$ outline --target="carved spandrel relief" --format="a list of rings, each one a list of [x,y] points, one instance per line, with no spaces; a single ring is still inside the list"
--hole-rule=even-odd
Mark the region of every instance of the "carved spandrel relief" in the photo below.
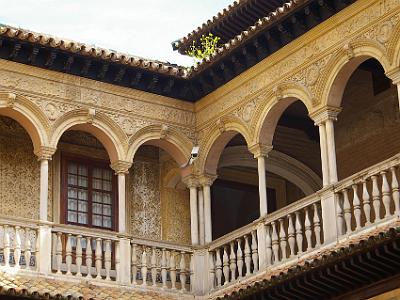
[[[365,9],[353,17],[347,20],[313,41],[309,44],[304,46],[293,53],[288,57],[267,68],[255,78],[250,80],[239,87],[230,91],[218,99],[198,113],[197,117],[199,124],[203,124],[212,119],[224,113],[228,114],[230,109],[240,102],[249,100],[249,95],[269,86],[278,84],[278,80],[285,77],[285,75],[295,71],[299,68],[299,73],[304,72],[308,67],[301,69],[299,67],[310,62],[310,60],[316,58],[324,51],[357,35],[359,31],[363,30],[370,24],[379,19],[383,21],[376,29],[380,31],[384,34],[380,37],[381,41],[388,39],[391,26],[386,23],[388,21],[381,19],[383,15],[399,8],[400,3],[399,0],[386,0],[388,1],[379,2]],[[311,83],[315,82],[316,68],[308,75],[308,81]],[[291,76],[296,77],[307,78],[307,76],[295,75]],[[392,18],[396,19],[397,15]]]

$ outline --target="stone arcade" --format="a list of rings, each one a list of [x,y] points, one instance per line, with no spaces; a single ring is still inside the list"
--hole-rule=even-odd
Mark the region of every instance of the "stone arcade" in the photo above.
[[[221,37],[222,45],[213,55],[190,69],[167,63],[139,58],[0,24],[0,298],[105,299],[400,299],[400,119],[399,108],[400,62],[400,0],[242,0],[236,2],[185,37],[172,43],[173,48],[183,54],[193,41],[210,32]],[[199,158],[184,169],[194,145],[200,147]]]

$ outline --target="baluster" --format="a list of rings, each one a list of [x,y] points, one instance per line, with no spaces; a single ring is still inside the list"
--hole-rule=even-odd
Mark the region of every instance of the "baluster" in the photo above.
[[[148,273],[147,264],[147,255],[146,248],[144,245],[142,248],[141,265],[142,284],[142,286],[147,286],[147,271]]]
[[[384,218],[388,218],[390,215],[390,204],[391,200],[390,191],[390,187],[387,178],[386,171],[382,171],[380,174],[382,175],[382,199],[384,206],[385,211],[385,215]]]
[[[135,285],[137,284],[137,246],[134,242],[131,246],[131,266],[132,280],[132,284]]]
[[[271,230],[270,225],[266,225],[265,228],[266,236],[266,240],[265,244],[266,248],[266,266],[268,266],[272,265],[272,247]]]
[[[81,271],[82,259],[82,247],[81,242],[82,236],[80,235],[78,235],[76,241],[76,265],[77,271],[76,276],[81,277],[82,275]]]
[[[10,255],[10,250],[11,252],[10,245],[10,237],[8,229],[9,226],[8,225],[4,225],[4,243],[3,241],[4,247],[4,251],[3,249],[4,255],[4,259],[5,267],[9,267]]]
[[[275,263],[279,261],[279,238],[276,226],[276,222],[272,221],[274,222],[271,222],[272,230],[272,243],[273,259],[273,263]]]
[[[162,287],[163,289],[167,288],[167,266],[166,249],[164,248],[162,249],[161,264],[161,269]]]
[[[284,219],[282,218],[279,219],[280,227],[280,231],[279,236],[280,234],[280,239],[281,255],[282,253],[281,259],[284,260],[287,258],[287,248],[286,250],[287,245],[287,241],[286,232],[284,226]]]
[[[346,230],[345,229],[344,212],[343,207],[343,201],[338,194],[335,194],[336,205],[337,211],[337,218],[338,234],[341,235],[345,234]]]
[[[303,251],[303,237],[301,219],[300,212],[298,211],[295,212],[296,218],[295,227],[296,235],[296,239],[298,251],[297,254],[301,254]]]
[[[91,274],[92,268],[92,250],[91,239],[90,237],[86,237],[86,259],[85,261],[87,269],[87,273],[86,277],[88,278],[92,278]]]
[[[180,266],[180,274],[179,274],[181,285],[181,291],[186,291],[186,267],[185,256],[185,252],[182,251],[181,253]]]
[[[237,261],[238,273],[238,277],[239,279],[243,277],[243,253],[241,247],[241,239],[238,239],[236,240],[237,244]]]
[[[346,232],[348,235],[351,231],[351,217],[352,219],[351,208],[350,203],[348,195],[348,191],[347,189],[343,189],[342,193],[343,195],[343,207],[345,220],[346,226]]]
[[[62,242],[61,238],[62,234],[61,232],[57,232],[57,242],[56,251],[57,269],[57,274],[61,274],[62,256]]]
[[[237,280],[236,279],[236,258],[234,246],[234,241],[231,241],[230,244],[230,265],[231,277],[231,281]]]
[[[101,241],[103,241],[99,238],[97,238],[96,241],[95,257],[96,275],[96,279],[101,279],[102,260],[102,246]]]
[[[111,280],[110,276],[111,264],[111,240],[106,240],[105,242],[105,246],[104,263],[106,274],[106,280]]]
[[[175,257],[175,253],[176,252],[172,251],[170,257],[170,273],[171,285],[171,289],[175,290],[176,288],[176,266]]]
[[[251,252],[249,242],[248,235],[246,235],[244,236],[245,242],[245,246],[244,251],[245,255],[246,275],[246,276],[250,274],[251,274]]]
[[[295,231],[293,219],[293,215],[291,214],[290,214],[287,216],[288,220],[288,240],[290,251],[290,257],[293,257],[295,254],[295,242],[296,244],[295,237]]]
[[[363,192],[362,196],[363,202],[363,207],[366,220],[365,226],[367,226],[371,224],[371,212],[370,199],[369,192],[368,192],[366,179],[364,179],[362,183],[363,185]]]
[[[221,286],[222,284],[222,263],[220,253],[220,248],[217,248],[216,251],[216,264],[215,262],[216,270],[217,282],[217,286]]]
[[[156,286],[157,274],[157,265],[156,252],[156,248],[154,247],[152,247],[151,265],[151,269],[152,285],[155,286]]]
[[[316,248],[320,246],[321,244],[321,232],[320,219],[318,205],[319,204],[315,203],[313,204],[314,212],[314,216],[313,221],[315,237],[316,242],[315,246]]]
[[[252,238],[252,242],[251,247],[252,253],[253,269],[253,273],[259,272],[258,271],[259,267],[258,254],[258,249],[256,236],[256,232],[255,230],[251,232]]]
[[[224,285],[228,283],[229,281],[229,270],[230,272],[229,265],[229,260],[227,250],[227,245],[224,246],[223,259],[223,267],[224,281]]]
[[[361,228],[361,202],[358,195],[358,186],[357,184],[353,184],[352,186],[353,192],[353,205],[354,213],[356,224],[356,230],[362,229]]]
[[[14,260],[15,264],[14,267],[16,268],[20,268],[21,247],[21,245],[20,227],[16,225],[15,229],[14,248]]]
[[[400,198],[399,185],[396,172],[396,168],[395,167],[391,167],[390,170],[391,170],[392,178],[391,186],[392,190],[392,196],[394,201],[395,207],[395,214],[398,216],[400,216]]]
[[[305,214],[305,231],[307,247],[307,251],[311,249],[312,249],[312,231],[311,220],[309,212],[309,207],[305,207],[307,208],[304,208]]]
[[[66,275],[72,275],[71,271],[72,259],[72,249],[71,240],[72,234],[67,234],[66,241],[66,256],[65,261],[66,263],[67,271]]]
[[[376,175],[372,175],[374,176],[371,176],[373,185],[372,186],[372,193],[373,205],[375,214],[375,218],[374,222],[381,220],[380,211],[381,204],[380,201],[380,193],[378,185],[378,178]]]
[[[25,230],[25,249],[24,254],[25,262],[26,266],[25,267],[26,269],[30,269],[31,254],[32,254],[31,250],[32,250],[31,246],[31,242],[29,238],[29,230],[27,227]]]
[[[215,281],[215,267],[213,251],[208,253],[209,257],[209,271],[210,275],[209,280],[209,287],[212,291],[214,289]]]

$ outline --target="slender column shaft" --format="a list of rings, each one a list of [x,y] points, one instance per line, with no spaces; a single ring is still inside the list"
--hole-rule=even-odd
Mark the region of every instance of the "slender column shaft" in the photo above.
[[[260,217],[261,217],[267,214],[267,200],[266,179],[265,157],[265,156],[259,156],[257,157],[258,163],[258,167],[259,187],[260,209]]]
[[[327,119],[325,123],[326,131],[327,144],[328,156],[329,170],[330,184],[335,184],[338,180],[337,172],[336,157],[335,140],[334,133],[334,129],[333,120],[331,119]]]
[[[41,159],[40,162],[40,220],[45,221],[47,221],[48,209],[48,186],[49,188],[48,179],[48,159]]]
[[[126,199],[125,186],[126,188],[125,181],[125,173],[118,173],[118,213],[119,217],[118,222],[118,228],[120,233],[125,233],[126,231]]]
[[[204,245],[205,241],[205,220],[204,203],[203,190],[200,188],[199,187],[198,194],[198,201],[199,221],[199,241],[201,245]]]
[[[210,243],[212,240],[212,228],[211,207],[211,190],[209,185],[204,185],[203,188],[204,200],[205,230],[205,243]]]
[[[191,221],[191,236],[192,244],[194,245],[198,245],[199,243],[198,219],[198,215],[197,196],[197,187],[192,186],[191,188],[190,186],[190,201]]]
[[[321,162],[322,166],[323,182],[323,186],[325,186],[329,185],[330,180],[329,179],[329,170],[328,159],[327,146],[326,135],[325,124],[323,123],[318,124],[319,130],[320,142]]]

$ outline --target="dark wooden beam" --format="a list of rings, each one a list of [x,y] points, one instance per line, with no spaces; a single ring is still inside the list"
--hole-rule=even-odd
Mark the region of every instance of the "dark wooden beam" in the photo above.
[[[99,80],[103,80],[105,77],[107,73],[110,66],[111,65],[107,62],[108,63],[103,63],[97,76],[97,77]]]
[[[50,51],[47,58],[45,63],[45,67],[49,68],[53,68],[52,67],[57,57],[57,52],[55,51]]]
[[[28,61],[27,59],[28,64],[34,64],[39,53],[39,48],[37,47],[32,47],[32,48],[28,57]]]
[[[12,60],[16,60],[20,51],[22,47],[21,43],[15,43],[11,52],[9,56],[9,59]]]
[[[69,73],[71,69],[72,65],[74,61],[74,57],[72,56],[68,56],[63,68],[65,72]]]
[[[117,83],[120,83],[122,80],[126,72],[126,67],[120,67],[117,72],[113,81]]]
[[[92,60],[90,59],[85,59],[83,66],[81,70],[81,74],[84,76],[87,76],[89,73],[89,71],[92,65]]]

